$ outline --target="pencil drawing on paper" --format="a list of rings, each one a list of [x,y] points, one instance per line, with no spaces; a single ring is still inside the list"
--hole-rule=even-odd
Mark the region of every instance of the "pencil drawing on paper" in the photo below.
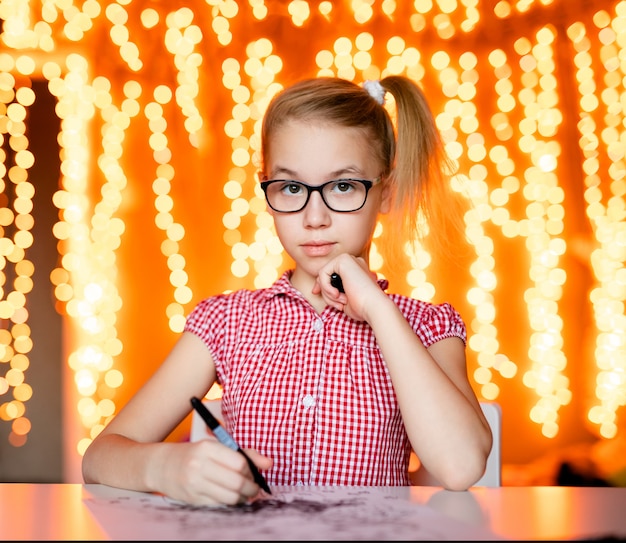
[[[197,507],[163,497],[136,493],[110,497],[90,497],[85,500],[94,517],[112,538],[116,538],[116,528],[134,523],[138,532],[145,535],[147,529],[154,540],[175,539],[195,540],[199,539],[308,540],[373,540],[401,539],[420,540],[465,540],[476,528],[442,515],[427,507],[413,503],[383,488],[333,487],[282,487],[271,494],[240,506]],[[481,530],[482,539],[495,539],[494,534]]]

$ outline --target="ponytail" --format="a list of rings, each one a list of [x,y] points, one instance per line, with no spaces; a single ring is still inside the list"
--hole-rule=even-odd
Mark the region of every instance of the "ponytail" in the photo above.
[[[395,108],[396,150],[395,159],[390,177],[393,210],[390,216],[394,227],[401,229],[403,239],[425,241],[431,249],[449,255],[458,241],[465,238],[463,215],[468,202],[452,190],[450,183],[454,168],[453,162],[447,157],[433,114],[423,91],[411,80],[402,76],[390,76],[381,80],[380,84],[394,98]]]

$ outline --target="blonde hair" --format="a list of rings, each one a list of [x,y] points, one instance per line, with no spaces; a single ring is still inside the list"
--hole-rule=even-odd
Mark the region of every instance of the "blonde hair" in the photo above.
[[[421,240],[427,237],[430,245],[437,249],[445,249],[454,236],[462,229],[462,209],[450,188],[448,175],[451,171],[451,163],[446,156],[438,129],[426,98],[420,87],[407,77],[395,75],[383,78],[377,83],[393,97],[395,105],[394,119],[384,104],[362,87],[345,79],[326,77],[302,80],[279,92],[271,101],[263,119],[261,135],[261,172],[271,152],[272,134],[289,120],[320,121],[363,130],[371,147],[372,153],[379,161],[384,182],[391,192],[392,210],[389,216],[391,226],[400,229],[404,240]],[[398,236],[391,236],[392,240],[399,241]],[[394,249],[400,248],[393,242]]]

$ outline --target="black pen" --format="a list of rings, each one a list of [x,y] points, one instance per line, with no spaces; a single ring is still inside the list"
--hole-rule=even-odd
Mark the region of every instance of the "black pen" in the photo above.
[[[246,459],[255,481],[261,488],[269,494],[272,493],[266,481],[255,465],[245,452],[240,447],[225,429],[220,425],[218,421],[205,406],[202,401],[196,397],[192,397],[190,401],[193,407],[199,414],[215,436],[221,443],[234,450],[242,454]]]
[[[345,292],[342,281],[340,275],[335,272],[333,272],[330,277],[330,281],[331,285],[338,289],[341,293],[345,293]]]

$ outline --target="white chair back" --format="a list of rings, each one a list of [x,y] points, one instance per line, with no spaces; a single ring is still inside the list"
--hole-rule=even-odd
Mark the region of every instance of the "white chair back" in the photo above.
[[[189,440],[193,442],[212,437],[212,433],[202,418],[196,410],[193,410]],[[205,399],[203,401],[204,404],[212,414],[221,424],[222,420],[221,399]]]

